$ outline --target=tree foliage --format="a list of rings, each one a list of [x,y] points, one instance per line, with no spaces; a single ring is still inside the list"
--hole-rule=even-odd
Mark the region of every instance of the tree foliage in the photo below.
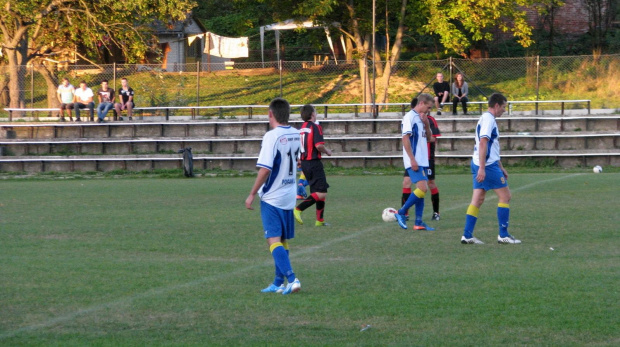
[[[90,52],[98,52],[98,47],[115,45],[120,48],[128,61],[136,61],[142,58],[153,42],[152,38],[153,22],[158,20],[164,23],[185,19],[195,5],[194,0],[135,0],[129,1],[107,0],[2,0],[0,4],[0,41],[3,55],[9,66],[11,107],[21,107],[23,103],[20,85],[23,81],[24,73],[19,67],[31,63],[42,69],[41,62],[55,53],[65,50],[73,50],[81,46]]]

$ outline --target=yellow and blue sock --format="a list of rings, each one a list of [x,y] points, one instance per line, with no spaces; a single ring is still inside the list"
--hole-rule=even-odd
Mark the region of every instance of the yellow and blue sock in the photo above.
[[[497,214],[498,221],[499,227],[499,236],[502,237],[508,237],[509,235],[508,231],[509,219],[510,212],[509,205],[508,203],[498,203]]]
[[[417,187],[409,197],[405,203],[398,212],[401,215],[406,215],[407,211],[413,206],[421,199],[423,200],[425,196],[425,192],[424,192],[418,188]],[[416,215],[417,213],[417,208],[416,210]]]
[[[305,187],[308,185],[308,181],[307,181],[303,172],[303,170],[301,173],[298,181],[298,185]]]
[[[478,216],[479,212],[479,208],[475,206],[470,204],[467,210],[466,216],[466,220],[464,230],[463,236],[466,238],[471,238],[473,237],[473,233]]]
[[[295,276],[290,263],[289,254],[282,242],[276,242],[271,245],[270,249],[276,268],[279,269],[280,273],[286,277],[290,283],[295,280]]]

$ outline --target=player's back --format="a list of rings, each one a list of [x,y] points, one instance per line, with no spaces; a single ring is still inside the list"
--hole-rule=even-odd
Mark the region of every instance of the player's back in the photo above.
[[[300,136],[298,130],[290,126],[278,126],[265,134],[257,165],[271,170],[269,177],[259,191],[259,195],[263,201],[276,207],[289,210],[295,208],[296,198],[296,176],[297,158],[300,152]]]

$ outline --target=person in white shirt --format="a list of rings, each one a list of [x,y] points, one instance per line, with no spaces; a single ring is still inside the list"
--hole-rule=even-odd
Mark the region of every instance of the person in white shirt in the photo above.
[[[68,78],[63,78],[62,81],[57,90],[57,97],[60,104],[60,121],[65,121],[64,115],[65,111],[71,121],[73,121],[72,115],[73,103],[75,88],[69,82]]]
[[[87,87],[87,83],[81,80],[79,88],[75,90],[74,95],[74,100],[73,107],[75,110],[76,118],[76,122],[81,121],[80,114],[80,110],[83,109],[88,108],[90,121],[94,121],[94,106],[93,97],[94,95],[91,89]]]
[[[430,111],[433,105],[433,98],[430,94],[424,93],[418,96],[416,105],[403,117],[401,126],[403,149],[403,161],[404,167],[411,181],[416,187],[415,189],[395,215],[396,220],[401,228],[407,229],[406,218],[406,214],[410,207],[415,206],[415,219],[414,230],[427,230],[431,231],[436,229],[429,226],[422,221],[424,206],[424,199],[425,195],[428,190],[428,184],[427,169],[429,165],[429,156],[427,144],[431,137],[431,131],[428,119],[426,116]]]
[[[511,195],[508,185],[508,173],[501,163],[499,139],[499,132],[496,121],[505,111],[507,103],[506,97],[499,93],[494,93],[489,97],[488,106],[488,111],[482,114],[476,126],[475,145],[471,163],[471,170],[473,181],[473,192],[471,202],[466,213],[466,220],[463,235],[461,239],[461,244],[483,244],[483,242],[473,236],[474,229],[478,218],[479,210],[485,199],[486,192],[491,189],[498,195],[498,203],[497,214],[499,227],[498,244],[518,244],[522,243],[508,233],[509,216],[510,212],[509,205]]]
[[[246,208],[252,210],[252,204],[257,193],[261,199],[260,208],[264,234],[274,260],[275,270],[275,278],[273,282],[261,291],[265,293],[277,293],[288,294],[298,292],[301,288],[299,280],[295,276],[290,262],[288,240],[294,238],[295,221],[293,212],[296,202],[296,170],[301,149],[300,131],[289,125],[290,105],[286,100],[277,97],[269,104],[269,124],[272,129],[264,135],[257,164],[259,169],[257,177],[245,202]],[[288,284],[284,285],[286,279]]]

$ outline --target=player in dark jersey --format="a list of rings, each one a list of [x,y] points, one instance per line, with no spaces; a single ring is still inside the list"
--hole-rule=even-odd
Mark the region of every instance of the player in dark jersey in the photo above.
[[[310,195],[297,206],[294,211],[295,220],[302,225],[301,212],[305,210],[316,203],[316,219],[315,226],[326,226],[324,219],[324,215],[325,201],[329,185],[327,182],[321,158],[322,153],[332,156],[332,151],[324,146],[323,131],[321,126],[316,123],[316,111],[314,106],[308,104],[301,107],[301,117],[304,122],[300,129],[301,143],[302,147],[301,160],[301,168],[306,179],[310,186]]]

